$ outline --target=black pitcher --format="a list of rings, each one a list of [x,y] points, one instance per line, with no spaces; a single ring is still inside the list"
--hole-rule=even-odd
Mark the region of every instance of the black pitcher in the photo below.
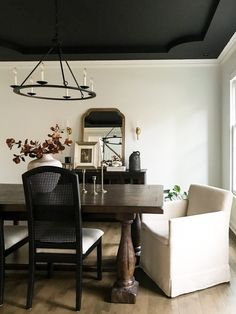
[[[135,151],[130,155],[129,160],[129,170],[132,171],[139,171],[141,170],[140,163],[140,153],[139,151]]]

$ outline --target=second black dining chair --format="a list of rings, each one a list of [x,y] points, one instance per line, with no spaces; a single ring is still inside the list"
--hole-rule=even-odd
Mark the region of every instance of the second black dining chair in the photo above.
[[[4,298],[5,275],[5,258],[12,253],[16,251],[21,247],[27,243],[28,239],[28,231],[26,226],[10,225],[4,225],[4,221],[0,218],[0,306],[4,305],[3,304]]]
[[[35,272],[35,266],[37,262],[54,263],[72,263],[76,265],[76,304],[75,308],[78,312],[81,307],[82,283],[82,269],[83,259],[92,251],[97,247],[97,278],[102,279],[102,239],[103,231],[99,229],[87,228],[82,228],[80,195],[78,177],[75,173],[63,168],[47,166],[43,166],[28,171],[22,175],[25,196],[26,206],[28,213],[29,251],[29,271],[27,301],[26,308],[32,308],[32,304]]]

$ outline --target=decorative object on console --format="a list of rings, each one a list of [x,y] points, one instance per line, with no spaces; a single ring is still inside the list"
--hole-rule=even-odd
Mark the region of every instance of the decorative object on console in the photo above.
[[[122,166],[122,162],[120,158],[121,157],[119,157],[115,155],[113,156],[112,157],[112,163],[111,163],[113,167],[118,167]]]
[[[107,167],[111,167],[115,168],[116,167],[120,167],[122,166],[122,162],[120,158],[118,156],[114,155],[111,158],[111,160],[105,160],[104,157],[103,158],[102,156],[104,166],[107,168]],[[103,152],[102,155],[103,156]]]
[[[66,156],[65,158],[65,162],[66,164],[71,163],[71,157],[70,156]]]
[[[65,162],[62,164],[65,169],[67,169],[72,170],[73,168],[73,164],[71,160],[71,157],[70,156],[66,156],[65,158]]]
[[[126,171],[126,166],[119,166],[115,167],[111,166],[107,166],[106,169],[109,173],[109,170],[111,172],[115,172],[113,171],[117,172],[122,171],[120,172],[125,171]]]
[[[93,80],[90,80],[91,83],[90,90],[87,84],[87,76],[86,69],[84,69],[83,76],[83,84],[79,85],[75,76],[72,70],[67,61],[62,55],[61,41],[59,37],[58,8],[58,2],[59,1],[55,0],[55,32],[52,41],[52,45],[50,48],[20,85],[18,85],[17,80],[17,70],[14,68],[13,72],[14,76],[14,85],[11,85],[13,92],[19,95],[34,98],[53,100],[82,100],[96,97],[96,93],[92,90],[94,85]],[[62,79],[62,84],[52,83],[48,84],[44,77],[44,62],[50,59],[49,57],[53,52],[57,53],[58,59],[60,66],[61,75]],[[40,80],[34,83],[33,80],[33,75],[37,76],[35,70],[40,67],[41,69],[41,75]],[[65,74],[66,72],[70,74],[70,78],[66,77]],[[65,70],[63,67],[63,61],[65,66]]]
[[[28,156],[31,158],[35,158],[40,159],[45,155],[52,154],[56,154],[65,149],[65,145],[67,146],[71,146],[72,142],[68,137],[61,143],[62,136],[61,136],[64,132],[57,123],[56,126],[49,129],[53,132],[50,134],[48,134],[49,139],[47,139],[42,143],[36,140],[31,140],[25,139],[23,143],[21,140],[16,141],[14,138],[9,138],[5,141],[7,145],[11,150],[15,144],[20,150],[20,154],[13,154],[14,157],[13,160],[18,165],[21,161],[25,161],[25,157]]]
[[[140,159],[140,153],[139,151],[135,151],[130,155],[129,160],[129,170],[132,171],[140,171],[141,169],[140,162],[141,164]]]
[[[87,167],[97,168],[97,160],[96,147],[98,143],[96,142],[77,142],[76,144],[75,142],[74,159],[74,168]]]

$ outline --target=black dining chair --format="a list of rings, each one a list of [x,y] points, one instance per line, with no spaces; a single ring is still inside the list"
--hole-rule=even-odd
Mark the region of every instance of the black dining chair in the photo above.
[[[81,211],[80,194],[78,176],[69,170],[57,167],[47,166],[43,166],[28,171],[22,175],[28,219],[29,245],[29,270],[27,300],[26,308],[32,308],[33,291],[34,287],[35,267],[37,262],[43,262],[51,264],[56,263],[72,263],[76,265],[76,304],[75,308],[78,312],[81,307],[82,283],[82,262],[85,257],[97,247],[97,279],[102,280],[102,239],[103,231],[99,229],[89,228],[82,228]]]
[[[4,222],[1,218],[0,221],[0,306],[3,305],[4,297],[5,272],[5,258],[12,253],[17,250],[26,243],[28,242],[28,231],[27,227],[23,226],[13,225],[8,225],[4,226]]]

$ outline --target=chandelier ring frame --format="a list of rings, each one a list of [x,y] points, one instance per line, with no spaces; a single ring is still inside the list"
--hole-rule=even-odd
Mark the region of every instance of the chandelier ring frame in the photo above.
[[[90,99],[96,97],[96,93],[87,89],[80,88],[72,86],[66,85],[65,86],[61,85],[48,84],[44,85],[30,84],[32,85],[11,85],[12,89],[13,87],[13,92],[19,95],[32,98],[44,99],[57,100],[83,100]],[[31,94],[33,93],[24,93],[23,90],[26,89],[28,90],[32,88],[47,88],[62,89],[75,90],[83,94],[79,97],[63,96],[63,98],[59,97],[50,97],[38,96],[37,94],[33,95]]]

